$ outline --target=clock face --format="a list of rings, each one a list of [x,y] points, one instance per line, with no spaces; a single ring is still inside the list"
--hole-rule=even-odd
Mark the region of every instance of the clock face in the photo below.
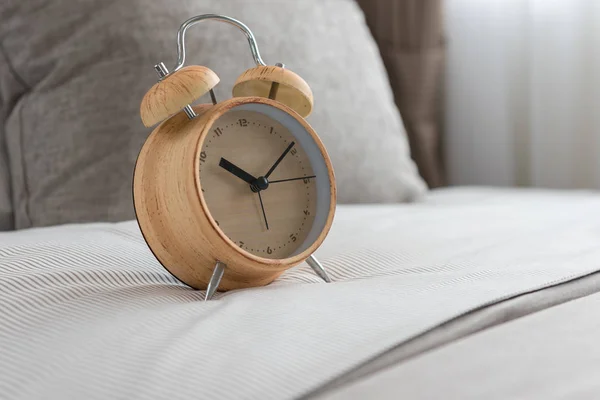
[[[328,177],[317,177],[315,169],[324,175],[322,169],[313,168],[314,160],[322,157],[315,146],[306,148],[302,145],[313,143],[310,134],[304,129],[299,129],[297,122],[294,129],[264,113],[253,110],[233,108],[215,121],[203,141],[200,156],[200,185],[208,210],[218,226],[228,238],[245,251],[263,258],[282,259],[298,254],[310,245],[311,238],[314,234],[315,216],[324,212],[318,212],[317,179],[324,180]]]

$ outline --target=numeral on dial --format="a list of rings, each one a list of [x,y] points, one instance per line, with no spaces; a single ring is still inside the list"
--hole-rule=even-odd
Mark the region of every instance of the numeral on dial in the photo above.
[[[222,135],[222,131],[221,128],[216,128],[214,131],[217,137],[220,137]]]
[[[293,148],[290,152],[291,155],[296,155],[297,153],[297,149],[295,148]]]
[[[266,251],[268,254],[272,254],[273,250],[272,252],[272,249],[269,247],[268,246]]]
[[[205,162],[207,158],[207,153],[204,151],[203,150],[200,154],[200,162]]]
[[[307,216],[310,215],[310,212],[311,211],[307,210],[302,211],[305,213],[303,214]]]
[[[290,240],[293,242],[296,242],[297,238],[295,234],[291,234],[290,236]]]
[[[248,126],[248,123],[246,119],[240,119],[239,118],[238,123],[241,127],[245,127]]]

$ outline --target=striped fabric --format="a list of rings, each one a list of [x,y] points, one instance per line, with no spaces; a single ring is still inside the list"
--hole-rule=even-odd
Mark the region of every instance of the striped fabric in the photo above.
[[[590,216],[600,215],[600,196],[584,193],[568,194],[536,191],[450,190],[434,191],[423,204],[340,207],[332,233],[318,255],[335,282],[324,284],[304,265],[288,272],[268,287],[220,293],[213,302],[202,302],[204,293],[184,287],[162,269],[143,242],[135,222],[75,225],[0,233],[0,399],[188,399],[205,398],[232,399],[296,399],[403,342],[467,312],[531,291],[569,281],[600,269],[599,223]]]

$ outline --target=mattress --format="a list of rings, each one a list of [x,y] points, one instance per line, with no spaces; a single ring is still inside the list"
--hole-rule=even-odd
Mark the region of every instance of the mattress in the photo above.
[[[277,399],[330,396],[387,368],[407,364],[437,347],[448,346],[477,332],[599,290],[600,250],[598,243],[600,224],[592,217],[600,214],[599,193],[473,188],[433,190],[421,204],[340,206],[330,235],[317,254],[335,282],[325,285],[305,264],[291,270],[267,287],[219,293],[211,302],[203,302],[204,292],[194,291],[178,282],[161,267],[145,245],[135,222],[69,225],[0,234],[0,398],[18,399],[109,398],[166,398]]]

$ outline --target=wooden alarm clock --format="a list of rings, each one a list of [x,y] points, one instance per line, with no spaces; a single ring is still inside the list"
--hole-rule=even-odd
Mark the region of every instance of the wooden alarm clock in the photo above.
[[[182,24],[177,35],[178,63],[170,73],[162,62],[154,66],[161,79],[143,97],[140,110],[143,123],[148,127],[160,123],[149,136],[139,154],[134,171],[133,192],[136,217],[145,240],[160,263],[179,280],[194,288],[208,290],[205,299],[210,299],[217,289],[227,290],[265,285],[273,281],[284,271],[304,261],[327,283],[331,280],[313,254],[325,238],[333,222],[336,200],[335,178],[330,159],[319,137],[305,119],[313,109],[313,92],[302,78],[279,63],[268,67],[262,60],[254,36],[246,25],[230,17],[210,14],[193,17]],[[217,102],[213,89],[219,82],[217,75],[205,66],[183,66],[185,61],[185,33],[189,27],[203,20],[217,20],[234,25],[246,34],[256,66],[246,71],[235,82],[232,99]],[[190,105],[208,92],[213,104]]]

